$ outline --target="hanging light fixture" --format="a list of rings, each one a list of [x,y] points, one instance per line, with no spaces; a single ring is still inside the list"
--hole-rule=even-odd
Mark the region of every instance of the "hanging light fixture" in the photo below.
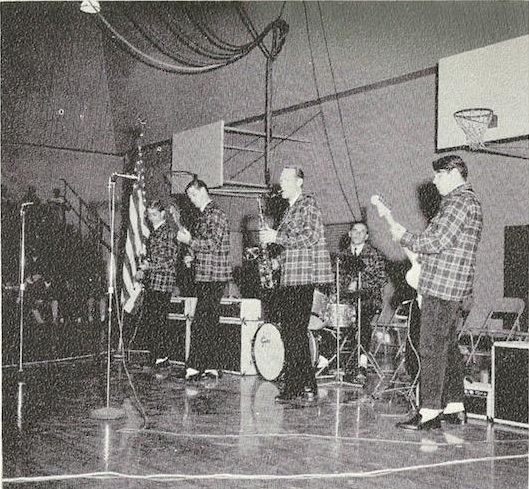
[[[81,3],[80,10],[85,13],[91,14],[95,14],[100,12],[101,9],[99,1],[95,0],[83,0]]]

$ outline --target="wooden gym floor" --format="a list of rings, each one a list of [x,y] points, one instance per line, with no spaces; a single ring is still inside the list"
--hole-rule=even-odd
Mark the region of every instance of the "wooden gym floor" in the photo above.
[[[288,488],[422,488],[527,489],[528,483],[529,431],[473,421],[463,427],[449,427],[429,432],[409,432],[396,429],[394,423],[406,415],[408,404],[399,396],[376,400],[363,391],[341,385],[321,385],[318,402],[308,405],[275,404],[276,386],[257,377],[243,377],[227,374],[221,380],[187,384],[175,375],[175,366],[161,379],[134,367],[125,369],[121,361],[114,360],[111,371],[111,407],[123,407],[125,416],[120,420],[104,421],[92,419],[89,411],[106,405],[106,361],[77,360],[29,365],[20,376],[15,368],[3,368],[3,487],[64,488]]]

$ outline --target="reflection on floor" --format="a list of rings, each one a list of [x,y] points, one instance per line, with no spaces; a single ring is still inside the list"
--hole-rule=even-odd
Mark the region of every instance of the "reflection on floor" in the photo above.
[[[20,486],[46,488],[52,487],[121,488],[197,487],[214,488],[401,488],[527,488],[529,433],[525,430],[473,421],[465,426],[426,432],[405,432],[393,426],[408,410],[408,403],[400,396],[385,396],[377,401],[361,390],[334,384],[320,387],[319,399],[313,404],[275,404],[277,387],[256,377],[242,377],[228,374],[218,381],[205,381],[189,384],[178,378],[174,367],[160,377],[139,369],[126,370],[118,360],[112,364],[110,405],[123,408],[125,417],[112,421],[100,421],[89,418],[90,410],[106,405],[106,366],[87,360],[27,366],[22,377],[13,369],[3,370],[3,481],[6,487]]]

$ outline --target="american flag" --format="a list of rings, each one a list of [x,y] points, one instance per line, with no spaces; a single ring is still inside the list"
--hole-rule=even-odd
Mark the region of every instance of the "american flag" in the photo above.
[[[142,284],[138,282],[134,279],[141,260],[145,255],[146,249],[146,242],[150,234],[149,228],[147,227],[145,215],[145,197],[144,174],[144,164],[142,160],[142,153],[141,148],[139,148],[134,170],[139,179],[134,181],[133,188],[129,200],[129,222],[128,224],[122,275],[123,283],[122,294],[122,306],[125,311],[129,313],[133,310],[135,303],[142,289]]]

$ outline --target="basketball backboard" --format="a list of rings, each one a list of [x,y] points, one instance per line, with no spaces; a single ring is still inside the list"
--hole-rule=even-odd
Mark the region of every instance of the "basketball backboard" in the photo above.
[[[487,108],[492,110],[495,116],[483,136],[485,142],[511,141],[518,139],[526,139],[529,134],[529,35],[519,37],[488,46],[441,59],[438,68],[437,150],[443,150],[467,146],[467,140],[465,134],[454,118],[454,113],[463,109],[480,108]]]

